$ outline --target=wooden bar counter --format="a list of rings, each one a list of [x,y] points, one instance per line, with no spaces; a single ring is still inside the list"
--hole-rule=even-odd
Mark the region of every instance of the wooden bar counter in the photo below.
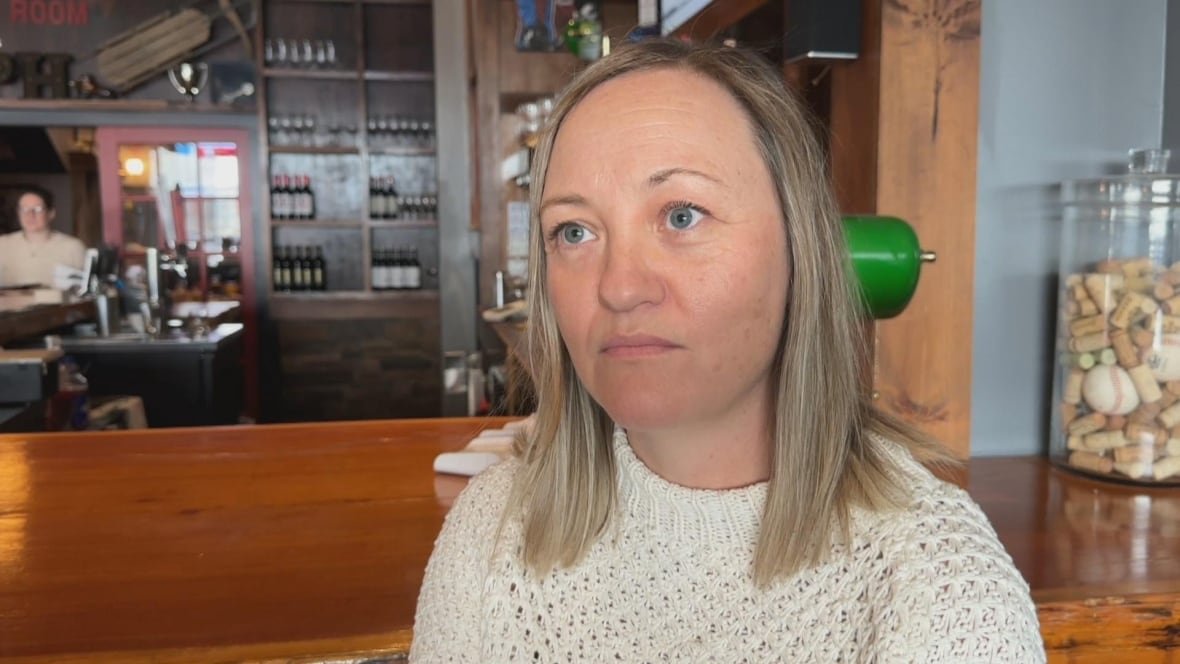
[[[503,420],[451,419],[91,433],[0,436],[0,662],[285,662],[394,660],[409,647],[416,593],[441,520],[466,479],[434,475],[430,464],[437,453],[460,448],[483,427],[503,424]],[[1145,491],[1097,484],[1052,468],[1039,457],[973,460],[968,483],[1033,589],[1052,662],[1180,662],[1180,490]]]

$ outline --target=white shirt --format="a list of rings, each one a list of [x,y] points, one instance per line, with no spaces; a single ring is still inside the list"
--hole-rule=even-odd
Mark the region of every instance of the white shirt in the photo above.
[[[540,579],[525,570],[517,554],[521,535],[519,524],[507,525],[499,547],[492,542],[520,461],[512,458],[473,480],[449,513],[427,569],[417,611],[410,662],[799,662],[803,663],[860,662],[994,662],[1027,664],[1045,661],[1045,653],[1028,588],[979,507],[959,488],[936,479],[900,446],[882,441],[911,491],[910,508],[884,513],[853,510],[850,544],[833,545],[824,563],[761,589],[752,582],[751,563],[767,490],[766,483],[725,491],[695,490],[669,483],[648,469],[632,452],[624,433],[615,435],[619,501],[613,524],[578,564]]]
[[[12,286],[34,284],[53,287],[55,267],[60,264],[75,269],[80,269],[84,266],[85,246],[81,241],[71,236],[52,231],[49,238],[46,242],[29,241],[21,230],[7,235],[0,235],[0,286]]]

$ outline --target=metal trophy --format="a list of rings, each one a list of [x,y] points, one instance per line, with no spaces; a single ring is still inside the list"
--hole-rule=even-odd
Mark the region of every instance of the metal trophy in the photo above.
[[[192,102],[204,86],[208,78],[208,65],[204,63],[197,63],[183,62],[168,70],[168,76],[171,83],[174,88]]]

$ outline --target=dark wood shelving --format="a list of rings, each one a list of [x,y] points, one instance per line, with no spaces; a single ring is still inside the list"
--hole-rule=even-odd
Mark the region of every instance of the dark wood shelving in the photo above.
[[[396,71],[374,70],[366,70],[363,74],[364,80],[369,81],[398,82],[430,82],[434,80],[434,76],[433,72],[416,71]]]
[[[434,156],[436,152],[435,148],[404,147],[390,147],[386,148],[370,148],[369,153],[374,156]]]
[[[327,146],[271,146],[268,151],[272,154],[287,154],[326,155],[359,155],[360,151],[355,147]]]
[[[261,71],[263,76],[269,78],[277,78],[323,80],[355,80],[359,77],[355,70],[332,69],[328,70],[285,68],[265,68]]]
[[[437,228],[438,224],[437,220],[433,219],[400,220],[396,219],[369,219],[367,223],[369,226],[377,228],[403,228],[412,229]]]
[[[319,228],[362,228],[363,222],[356,220],[290,220],[272,219],[270,222],[272,227],[296,227]]]

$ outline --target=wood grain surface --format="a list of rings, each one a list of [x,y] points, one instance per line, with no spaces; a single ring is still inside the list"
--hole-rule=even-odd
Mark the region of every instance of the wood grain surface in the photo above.
[[[397,655],[406,651],[423,570],[444,516],[467,478],[434,475],[431,462],[437,453],[460,448],[483,427],[503,425],[504,419],[440,419],[91,433],[0,436],[0,661],[24,664],[56,662],[302,662]],[[1099,483],[1056,468],[1040,457],[973,459],[960,480],[982,507],[1032,589],[1051,662],[1168,662],[1180,649],[1180,492]]]

